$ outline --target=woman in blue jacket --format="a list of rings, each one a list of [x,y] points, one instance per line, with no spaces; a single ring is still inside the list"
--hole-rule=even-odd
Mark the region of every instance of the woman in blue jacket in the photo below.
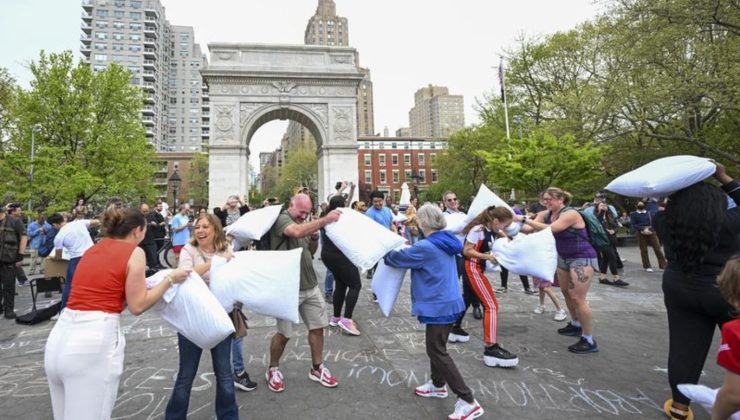
[[[472,391],[467,386],[446,348],[447,339],[453,324],[465,309],[458,282],[455,255],[462,253],[462,244],[452,233],[442,230],[447,226],[442,211],[434,205],[426,204],[417,211],[418,226],[425,237],[413,246],[399,251],[393,251],[384,257],[385,264],[392,267],[411,269],[411,287],[412,315],[417,316],[419,322],[426,324],[426,349],[431,365],[431,380],[425,384],[416,388],[415,393],[422,397],[447,398],[447,383],[458,398],[454,412],[447,417],[451,420],[476,418],[482,415],[484,411],[478,402],[473,398]]]

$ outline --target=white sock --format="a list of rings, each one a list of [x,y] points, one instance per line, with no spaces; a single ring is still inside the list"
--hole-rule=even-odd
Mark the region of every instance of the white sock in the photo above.
[[[580,321],[576,320],[571,320],[570,323],[572,325],[575,327],[581,327],[581,325]]]

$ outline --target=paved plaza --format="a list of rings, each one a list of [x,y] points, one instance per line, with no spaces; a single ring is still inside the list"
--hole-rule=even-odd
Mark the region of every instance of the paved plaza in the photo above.
[[[632,284],[625,290],[596,283],[591,287],[590,300],[595,316],[595,335],[601,351],[595,354],[573,355],[566,349],[576,338],[559,336],[554,330],[565,324],[552,321],[552,304],[546,300],[547,314],[532,314],[538,298],[524,294],[518,276],[510,275],[508,294],[498,296],[501,305],[499,335],[502,346],[519,355],[520,365],[513,369],[487,368],[482,361],[482,325],[468,313],[464,326],[472,335],[470,343],[449,345],[449,351],[486,412],[482,419],[661,419],[663,402],[669,397],[666,367],[668,342],[666,317],[660,285],[661,273],[645,273],[640,265],[637,247],[619,248],[625,262],[626,281]],[[251,330],[245,342],[248,371],[259,386],[251,393],[236,391],[241,418],[282,419],[444,419],[453,409],[455,399],[424,399],[415,396],[412,389],[428,379],[429,366],[424,346],[424,328],[409,314],[410,300],[407,282],[390,318],[385,318],[371,299],[368,280],[364,284],[354,316],[363,334],[359,337],[344,336],[334,329],[326,329],[325,363],[340,382],[338,389],[326,389],[306,378],[311,360],[304,329],[289,344],[281,364],[287,389],[279,395],[268,390],[263,376],[269,362],[268,345],[275,328],[274,320],[248,313]],[[175,331],[152,311],[137,318],[127,313],[122,317],[127,339],[125,366],[113,415],[114,419],[162,419],[178,367]],[[50,401],[43,368],[44,345],[53,322],[45,322],[35,326],[24,326],[0,319],[0,419],[51,419]],[[189,419],[213,419],[214,384],[210,356],[205,353],[191,396]],[[715,364],[717,333],[701,382],[713,387],[719,387],[723,373]],[[30,290],[20,287],[16,307],[20,314],[30,307]],[[696,419],[710,418],[701,408],[695,407]],[[322,280],[325,268],[317,258],[315,266]],[[499,284],[498,273],[491,277],[495,286]]]

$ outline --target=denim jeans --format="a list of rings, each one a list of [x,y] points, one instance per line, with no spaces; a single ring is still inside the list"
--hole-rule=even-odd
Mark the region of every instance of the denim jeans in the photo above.
[[[327,269],[326,271],[325,282],[325,294],[332,294],[334,290],[334,278],[333,274],[331,270]]]
[[[234,374],[240,373],[245,371],[244,361],[243,356],[243,341],[244,337],[233,338],[231,349],[232,351],[232,366]]]
[[[71,291],[73,276],[76,270],[78,264],[82,257],[77,257],[69,260],[61,301],[61,306],[60,310],[65,308],[68,299]]]
[[[202,349],[178,333],[178,342],[180,363],[177,377],[170,400],[167,405],[165,413],[165,420],[184,420],[187,416],[192,385],[197,372],[200,359],[202,353]],[[231,370],[231,361],[230,357],[233,337],[229,336],[211,350],[213,367],[216,378],[216,418],[220,420],[238,419],[238,408],[236,400],[233,378]]]

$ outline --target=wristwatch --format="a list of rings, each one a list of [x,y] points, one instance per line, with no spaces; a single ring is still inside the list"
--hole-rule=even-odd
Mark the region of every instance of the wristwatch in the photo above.
[[[528,216],[523,214],[521,222],[523,226],[525,224],[526,224],[527,219],[528,221]]]

